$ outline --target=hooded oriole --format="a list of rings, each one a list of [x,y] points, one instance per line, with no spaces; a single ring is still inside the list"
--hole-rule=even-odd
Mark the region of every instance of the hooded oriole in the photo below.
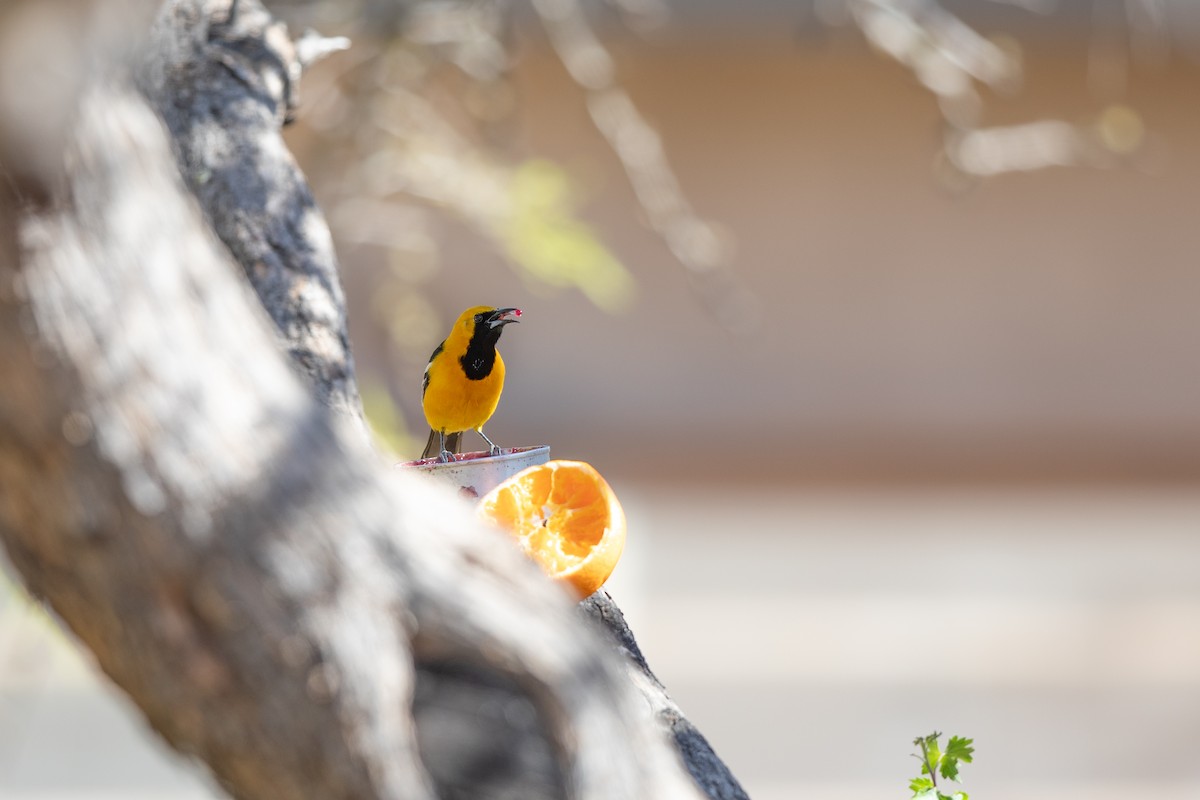
[[[488,444],[494,456],[501,451],[483,432],[483,426],[494,413],[503,389],[505,366],[496,346],[505,324],[517,322],[522,313],[519,309],[476,306],[461,313],[448,337],[435,349],[425,370],[423,384],[423,409],[431,430],[422,458],[433,455],[436,442],[440,442],[439,461],[449,461],[458,449],[461,433],[467,430],[476,430]]]

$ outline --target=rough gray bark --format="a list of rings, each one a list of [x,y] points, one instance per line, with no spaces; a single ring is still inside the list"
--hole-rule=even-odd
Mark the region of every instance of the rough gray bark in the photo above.
[[[622,612],[611,596],[602,589],[580,603],[581,612],[604,629],[618,647],[623,657],[630,682],[639,689],[650,706],[655,717],[670,734],[688,771],[707,796],[713,800],[748,800],[746,793],[736,778],[715,752],[705,737],[684,714],[649,667]]]
[[[194,1],[169,4],[155,26],[139,82],[169,129],[184,180],[202,207],[214,231],[242,267],[275,324],[291,357],[310,379],[319,400],[339,411],[361,416],[341,286],[329,229],[297,165],[280,139],[279,130],[294,110],[302,66],[297,49],[284,27],[257,2],[217,3]]]
[[[0,114],[0,119],[0,310],[0,539],[29,589],[51,605],[168,742],[204,760],[231,795],[242,798],[421,797],[588,798],[695,797],[678,754],[711,797],[743,797],[711,788],[737,784],[715,757],[687,744],[660,683],[634,679],[618,655],[580,622],[571,604],[507,543],[480,528],[452,492],[380,465],[358,431],[312,397],[315,384],[344,411],[354,395],[350,361],[297,378],[276,345],[278,334],[303,348],[313,327],[303,323],[271,329],[228,254],[238,255],[274,319],[318,320],[328,333],[343,313],[332,259],[315,258],[327,234],[277,133],[289,81],[279,81],[277,31],[264,16],[233,56],[218,40],[229,28],[228,1],[176,0],[165,5],[141,82],[145,94],[180,117],[170,130],[201,145],[175,144],[188,181],[185,189],[159,118],[116,69],[95,70],[89,59],[58,65],[92,70],[93,80],[68,79],[58,100],[77,110],[60,137],[30,135],[27,122]],[[204,124],[185,120],[194,99],[200,121],[214,113],[212,73],[171,60],[179,52],[217,61],[237,77],[239,111],[219,138],[233,149],[205,147]],[[238,210],[245,198],[230,152],[275,159],[257,179],[270,202]],[[300,292],[299,305],[334,303],[336,315],[277,309],[296,298],[274,289],[298,275],[302,283],[331,277],[323,292]],[[202,217],[187,191],[225,167],[237,189],[201,197]],[[102,19],[105,0],[56,3],[65,21],[86,8]],[[24,0],[0,13],[0,42],[19,22]],[[63,23],[58,52],[83,52]],[[596,616],[613,631],[620,613]],[[242,12],[261,14],[256,2],[241,1]],[[10,50],[0,64],[14,69]]]

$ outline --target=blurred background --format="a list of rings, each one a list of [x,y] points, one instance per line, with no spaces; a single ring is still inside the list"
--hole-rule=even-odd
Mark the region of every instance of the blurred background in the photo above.
[[[525,316],[501,341],[510,377],[488,435],[503,446],[550,443],[553,456],[591,461],[613,484],[629,512],[629,549],[611,585],[659,677],[756,799],[908,797],[913,737],[936,730],[975,738],[978,762],[963,769],[964,788],[978,798],[1200,797],[1200,273],[1196,194],[1200,181],[1200,5],[1188,0],[574,0],[290,2],[271,5],[295,28],[350,36],[355,44],[307,74],[290,142],[331,222],[341,261],[361,386],[372,424],[398,460],[417,457],[426,436],[418,389],[426,359],[461,309],[474,304],[521,306]],[[65,638],[11,586],[0,604],[0,799],[209,797],[202,778],[148,737],[126,701],[112,694]]]

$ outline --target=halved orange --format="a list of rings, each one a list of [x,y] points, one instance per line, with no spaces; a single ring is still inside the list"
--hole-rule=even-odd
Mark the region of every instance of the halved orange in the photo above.
[[[623,510],[614,493],[602,476],[590,464],[574,461],[555,460],[530,467],[504,481],[482,497],[477,508],[479,516],[508,531],[549,576],[570,586],[582,600],[595,592],[612,573],[622,553],[626,535],[626,522]]]

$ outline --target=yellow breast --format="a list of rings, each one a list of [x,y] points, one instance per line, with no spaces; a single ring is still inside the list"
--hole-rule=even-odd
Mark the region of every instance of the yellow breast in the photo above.
[[[457,357],[450,355],[450,343],[446,342],[446,351],[431,363],[428,370],[429,382],[424,394],[423,407],[427,422],[433,430],[449,433],[481,428],[495,412],[503,389],[505,371],[504,362],[497,351],[491,373],[479,380],[469,380],[463,371]]]

